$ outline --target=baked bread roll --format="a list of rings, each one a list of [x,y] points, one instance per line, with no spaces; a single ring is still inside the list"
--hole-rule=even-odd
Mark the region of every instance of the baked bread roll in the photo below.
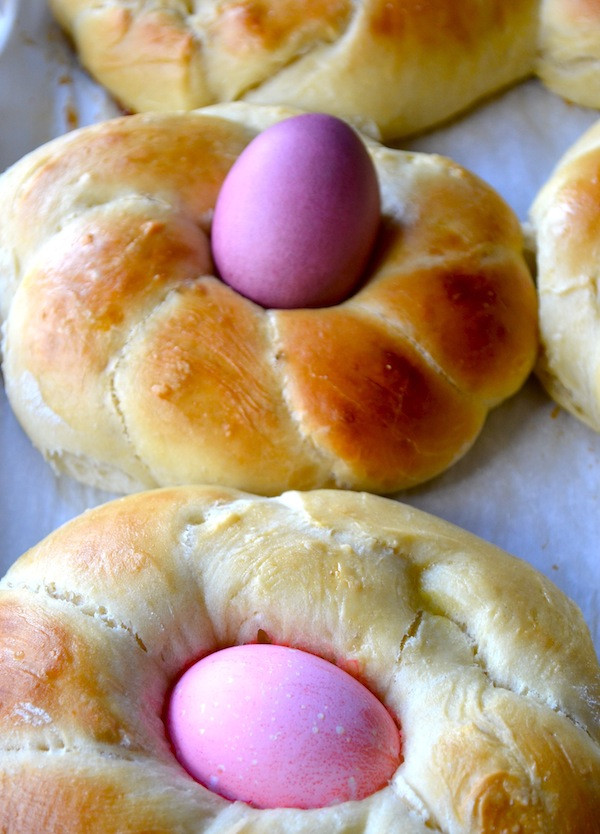
[[[488,410],[516,391],[530,372],[537,349],[537,303],[534,284],[523,260],[520,224],[507,206],[486,184],[446,158],[393,151],[365,138],[378,175],[382,201],[381,231],[366,279],[356,293],[340,305],[318,309],[264,310],[213,276],[209,240],[212,209],[225,174],[242,149],[264,127],[291,114],[286,110],[231,104],[186,114],[151,114],[126,117],[69,134],[31,153],[3,175],[0,184],[0,308],[5,324],[4,373],[7,395],[27,434],[54,466],[90,484],[118,493],[179,483],[217,483],[264,494],[328,486],[390,492],[432,478],[466,452],[480,431]]]
[[[550,89],[567,99],[581,105],[596,108],[600,108],[600,8],[595,0],[541,0],[538,69],[539,76]]]
[[[322,111],[376,125],[384,140],[422,131],[461,113],[478,101],[535,73],[556,93],[584,106],[600,107],[600,17],[595,0],[435,0],[425,3],[414,0],[347,0],[298,2],[294,0],[214,0],[190,5],[178,0],[135,0],[49,0],[55,17],[70,35],[84,67],[127,108],[133,111],[190,110],[220,101],[245,100],[261,104],[277,104]]]
[[[595,430],[600,432],[600,316],[598,308],[598,279],[600,203],[600,122],[590,128],[566,153],[536,197],[530,212],[533,246],[536,251],[541,343],[542,349],[536,371],[547,391],[559,404]]]
[[[457,114],[481,98],[531,74],[535,65],[538,3],[533,0],[430,0],[426,4],[415,0],[329,0],[210,0],[191,4],[176,0],[99,0],[49,0],[55,16],[71,36],[84,66],[127,108],[136,111],[193,109],[221,101],[244,100],[261,104],[282,104],[308,110],[323,111],[377,125],[384,139],[416,132]]]
[[[58,530],[15,562],[0,584],[0,678],[1,684],[0,825],[12,834],[145,831],[302,833],[397,832],[423,834],[430,831],[595,834],[600,830],[600,669],[581,612],[548,580],[525,563],[439,519],[388,499],[353,492],[321,491],[261,498],[216,487],[178,487],[129,496],[89,511]],[[350,669],[384,703],[401,727],[402,761],[388,785],[364,799],[316,809],[258,809],[224,799],[191,779],[172,754],[162,717],[172,682],[194,659],[223,648],[261,640],[298,648]]]

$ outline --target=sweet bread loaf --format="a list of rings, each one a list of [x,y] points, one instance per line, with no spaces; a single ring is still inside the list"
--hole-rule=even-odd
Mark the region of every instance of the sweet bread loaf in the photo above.
[[[551,89],[568,100],[584,106],[596,108],[600,107],[600,8],[594,0],[542,0],[540,19],[539,52],[537,71],[543,82]]]
[[[590,128],[566,153],[536,197],[530,212],[533,246],[536,252],[539,302],[541,352],[536,370],[547,391],[559,404],[595,430],[600,432],[600,319],[598,307],[598,283],[600,200],[600,122]]]
[[[522,255],[522,233],[516,217],[492,189],[460,166],[442,157],[396,151],[364,138],[376,170],[381,194],[381,228],[364,282],[348,300],[322,309],[265,310],[214,277],[209,238],[214,201],[229,167],[256,134],[293,111],[237,103],[188,113],[134,115],[73,132],[31,153],[3,175],[0,184],[0,316],[5,320],[4,375],[8,397],[27,434],[54,466],[85,482],[119,493],[179,483],[216,483],[272,495],[289,488],[344,487],[386,493],[430,479],[464,454],[478,436],[488,410],[515,392],[529,375],[537,350],[537,304],[534,285]]]
[[[147,831],[216,832],[380,832],[481,834],[495,832],[598,834],[600,815],[600,671],[589,634],[578,609],[552,583],[523,562],[445,522],[391,500],[353,492],[321,491],[260,498],[217,487],[178,487],[129,496],[82,514],[18,559],[0,583],[0,727],[0,827],[14,834]],[[376,695],[401,727],[402,759],[387,786],[364,799],[318,808],[257,808],[222,798],[190,777],[171,751],[163,717],[172,683],[193,660],[224,648],[261,640],[315,654],[348,670]]]
[[[192,4],[176,0],[158,2],[114,0],[51,0],[50,7],[74,42],[84,66],[127,108],[136,111],[194,109],[221,101],[244,100],[261,104],[282,104],[376,124],[384,138],[413,133],[455,115],[482,97],[531,74],[535,65],[538,3],[534,0],[430,0],[426,4],[415,0],[327,0],[216,0]]]
[[[377,125],[384,140],[421,131],[459,114],[483,98],[535,73],[554,91],[579,104],[600,107],[598,11],[594,0],[430,0],[426,4],[417,0],[344,0],[299,2],[295,0],[223,0],[191,4],[173,0],[127,2],[123,0],[49,0],[56,18],[71,36],[84,67],[127,108],[136,111],[193,109],[221,101],[243,100],[263,104],[280,104],[308,110],[319,110]]]

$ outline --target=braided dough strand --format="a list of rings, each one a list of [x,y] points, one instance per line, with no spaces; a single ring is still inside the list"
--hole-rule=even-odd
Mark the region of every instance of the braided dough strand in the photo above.
[[[296,111],[236,104],[187,113],[131,116],[75,132],[31,153],[0,179],[0,308],[5,319],[4,370],[7,393],[16,414],[35,444],[56,467],[100,488],[125,492],[163,484],[213,482],[271,495],[288,488],[347,487],[387,493],[434,477],[469,449],[490,409],[521,387],[533,364],[537,347],[536,292],[521,254],[522,242],[518,221],[502,200],[483,182],[446,158],[393,151],[365,138],[377,171],[382,193],[382,229],[364,285],[342,305],[316,310],[263,310],[214,277],[209,244],[211,213],[221,183],[234,160],[258,131]]]

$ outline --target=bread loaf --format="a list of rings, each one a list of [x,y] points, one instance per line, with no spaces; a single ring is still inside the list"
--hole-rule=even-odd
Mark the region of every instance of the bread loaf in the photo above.
[[[20,558],[0,583],[0,828],[15,834],[137,833],[152,831],[326,834],[373,832],[488,834],[494,832],[598,834],[600,815],[600,668],[579,610],[549,581],[525,563],[447,523],[389,499],[351,492],[322,491],[261,498],[217,487],[180,487],[129,496],[90,511],[64,526]],[[259,809],[224,799],[191,779],[172,754],[162,718],[171,685],[191,661],[221,648],[260,640],[298,648],[334,662],[358,677],[386,706],[402,729],[402,762],[386,787],[362,800],[316,809]]]
[[[0,314],[5,321],[4,374],[8,399],[25,430],[52,465],[92,485],[120,492],[179,483],[216,483],[273,495],[287,488],[344,487],[386,493],[430,479],[463,455],[478,436],[488,410],[516,391],[528,376],[537,352],[537,304],[534,285],[523,259],[521,228],[513,213],[492,189],[457,164],[442,157],[396,151],[364,138],[376,168],[383,206],[380,233],[363,285],[348,300],[328,308],[265,311],[214,277],[209,241],[212,212],[221,183],[238,154],[260,130],[293,112],[238,103],[188,113],[137,115],[86,128],[53,141],[19,161],[0,180]]]
[[[322,111],[376,125],[385,140],[422,131],[459,114],[482,99],[535,73],[555,92],[585,106],[600,107],[598,10],[594,0],[409,0],[309,0],[222,0],[190,4],[177,0],[127,2],[119,0],[49,0],[54,14],[73,40],[84,67],[127,108],[136,111],[190,110],[220,101],[244,100],[262,104],[277,104]]]
[[[538,3],[533,0],[430,0],[426,4],[415,0],[332,0],[224,0],[191,4],[176,0],[126,2],[120,0],[50,0],[51,8],[74,42],[85,67],[128,108],[135,111],[194,109],[220,101],[245,100],[262,104],[282,104],[308,110],[319,110],[376,124],[385,138],[416,132],[460,112],[475,101],[531,73],[535,64]]]
[[[584,106],[595,108],[600,108],[600,8],[594,0],[541,0],[538,70],[539,76],[549,88],[568,100]]]
[[[536,197],[530,212],[533,244],[536,252],[540,323],[541,352],[536,370],[547,391],[562,406],[596,431],[600,431],[600,317],[598,307],[598,284],[600,200],[600,122],[590,128],[564,155]]]

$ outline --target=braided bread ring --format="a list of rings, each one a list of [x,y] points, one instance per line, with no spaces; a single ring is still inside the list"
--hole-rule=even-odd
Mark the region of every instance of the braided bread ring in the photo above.
[[[183,0],[50,0],[54,14],[73,39],[84,66],[129,109],[136,111],[193,109],[221,101],[246,100],[261,104],[278,104],[324,112],[377,124],[384,138],[423,129],[462,110],[476,100],[531,73],[535,60],[538,3],[534,0],[453,0],[429,0],[425,3],[414,0],[301,0],[216,0],[190,3]]]
[[[537,304],[534,286],[521,254],[521,230],[512,212],[489,187],[454,163],[439,157],[404,153],[367,143],[378,173],[383,203],[382,232],[366,282],[354,296],[338,306],[311,310],[263,310],[213,277],[207,236],[216,195],[229,166],[257,131],[291,112],[239,104],[190,113],[125,117],[68,135],[30,154],[0,179],[0,299],[6,326],[4,369],[7,394],[22,425],[48,459],[77,478],[109,490],[124,491],[177,483],[216,483],[273,495],[287,488],[339,486],[386,493],[430,478],[454,462],[474,441],[489,409],[516,391],[530,372],[537,347]]]
[[[261,498],[220,488],[180,487],[129,496],[84,513],[17,560],[0,584],[0,680],[3,694],[0,712],[0,826],[14,834],[89,832],[283,832],[287,834],[451,831],[459,834],[505,831],[597,834],[600,815],[600,669],[579,610],[559,590],[527,564],[445,522],[388,499],[351,492],[288,493],[278,498]],[[173,757],[160,715],[173,680],[197,657],[228,646],[265,638],[331,659],[360,677],[401,721],[404,759],[389,785],[366,799],[314,810],[258,810],[220,798],[192,780]]]
[[[540,10],[539,55],[537,71],[543,82],[552,90],[568,100],[583,106],[600,108],[600,8],[596,0],[542,0]]]
[[[596,431],[600,431],[600,318],[598,272],[599,254],[598,250],[600,211],[600,123],[596,123],[568,150],[536,197],[530,212],[537,261],[540,326],[542,349],[536,370],[546,390],[560,405]]]
[[[244,100],[262,104],[282,104],[308,110],[319,110],[377,125],[384,139],[421,131],[460,113],[483,98],[536,72],[552,90],[583,105],[600,107],[599,19],[595,0],[375,0],[216,0],[190,3],[183,0],[49,0],[55,16],[71,36],[84,66],[128,108],[135,111],[193,109],[219,101]]]

